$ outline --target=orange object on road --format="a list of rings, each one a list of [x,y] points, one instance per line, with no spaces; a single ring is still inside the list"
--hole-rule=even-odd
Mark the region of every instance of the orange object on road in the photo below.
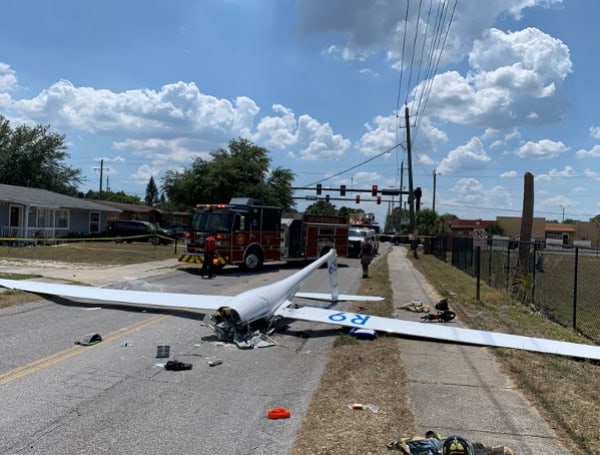
[[[267,414],[268,418],[273,420],[278,419],[282,419],[291,417],[291,413],[284,408],[282,407],[278,407],[280,408],[275,408],[270,410]]]

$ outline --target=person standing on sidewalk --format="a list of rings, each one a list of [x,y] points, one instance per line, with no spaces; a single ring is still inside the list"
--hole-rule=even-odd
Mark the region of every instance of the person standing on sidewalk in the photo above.
[[[362,273],[362,278],[368,278],[368,268],[372,260],[373,256],[373,247],[369,239],[367,237],[362,244],[361,249],[359,255],[361,262],[363,274]]]
[[[215,236],[213,231],[204,239],[204,258],[201,271],[201,277],[203,277],[207,274],[209,279],[214,277],[214,260],[216,253],[216,241]]]

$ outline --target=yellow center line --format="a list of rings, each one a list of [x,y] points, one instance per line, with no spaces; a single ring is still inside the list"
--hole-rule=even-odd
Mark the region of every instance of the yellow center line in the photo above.
[[[103,343],[99,343],[83,348],[78,345],[52,354],[45,357],[17,367],[0,374],[0,385],[4,385],[18,379],[22,378],[83,353]],[[109,342],[163,321],[172,316],[167,314],[153,317],[135,324],[129,327],[115,331],[103,337],[103,342]],[[265,279],[265,275],[259,276],[250,276],[246,283],[238,283],[229,287],[227,290],[223,290],[217,294],[222,295],[226,292],[230,293],[236,289],[242,289],[245,284],[258,284]]]
[[[100,345],[100,343],[83,348],[80,346],[75,346],[58,352],[45,357],[15,368],[0,374],[0,386],[24,377],[85,352]],[[108,342],[123,337],[169,318],[172,315],[160,315],[137,323],[124,329],[120,329],[109,334],[103,338],[103,342]]]

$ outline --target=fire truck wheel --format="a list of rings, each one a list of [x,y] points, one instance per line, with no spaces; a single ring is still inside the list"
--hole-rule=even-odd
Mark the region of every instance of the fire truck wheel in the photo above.
[[[257,248],[251,248],[246,254],[244,258],[243,267],[245,270],[252,271],[258,270],[262,266],[263,260],[262,252]]]

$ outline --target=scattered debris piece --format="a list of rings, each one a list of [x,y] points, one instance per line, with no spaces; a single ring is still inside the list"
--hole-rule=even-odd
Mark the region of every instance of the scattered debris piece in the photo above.
[[[439,311],[441,312],[432,313],[422,316],[421,319],[425,322],[433,321],[438,322],[448,322],[452,320],[456,317],[456,313],[449,311]]]
[[[83,346],[89,346],[94,345],[102,341],[102,337],[98,334],[97,333],[94,333],[83,336],[80,341],[75,341],[75,344]]]
[[[422,301],[418,299],[414,299],[408,304],[404,305],[398,308],[414,312],[424,312],[428,313],[430,311],[430,307],[426,305],[423,305]]]
[[[133,343],[131,341],[127,340],[123,340],[120,344],[121,347],[129,347],[133,346]]]
[[[377,335],[376,331],[372,329],[356,328],[352,328],[349,332],[350,335],[353,336],[358,339],[364,339],[371,340],[376,339]]]
[[[275,408],[268,411],[267,416],[267,417],[272,420],[281,419],[291,418],[291,413],[284,408],[282,407],[278,407],[280,408]]]
[[[192,368],[192,364],[188,363],[184,363],[179,361],[173,360],[169,360],[171,361],[167,361],[164,367],[167,370],[174,371],[191,370]]]
[[[379,407],[373,404],[353,403],[348,404],[349,409],[358,410],[362,410],[366,409],[369,410],[374,413],[378,413],[379,409]]]
[[[258,331],[251,332],[247,333],[242,333],[236,331],[231,339],[225,341],[233,342],[238,348],[243,349],[248,349],[263,348],[267,347],[276,346],[277,344],[274,340],[267,335]]]
[[[449,309],[448,301],[447,299],[443,299],[436,303],[435,305],[435,309],[442,311],[448,311]]]
[[[217,359],[213,360],[209,360],[208,363],[209,366],[212,367],[220,365],[223,363],[221,359]]]
[[[170,355],[170,346],[165,344],[161,344],[157,346],[157,351],[156,358],[168,358]]]

